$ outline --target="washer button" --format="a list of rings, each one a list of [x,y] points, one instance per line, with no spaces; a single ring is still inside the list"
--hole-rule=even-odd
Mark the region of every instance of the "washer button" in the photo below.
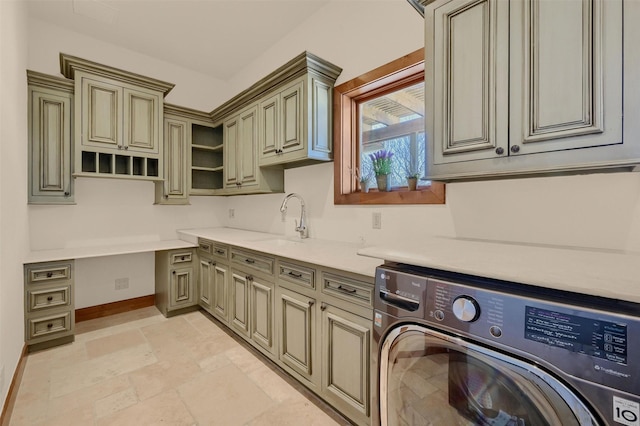
[[[500,338],[502,335],[502,329],[498,326],[492,326],[490,329],[490,333],[493,337],[498,338]]]
[[[434,316],[436,320],[441,321],[444,319],[444,312],[441,310],[437,310],[434,312]]]

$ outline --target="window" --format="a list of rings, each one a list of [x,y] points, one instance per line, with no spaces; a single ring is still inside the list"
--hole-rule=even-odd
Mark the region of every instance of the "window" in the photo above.
[[[408,175],[418,175],[420,179],[425,175],[426,153],[426,139],[424,131],[424,51],[421,49],[336,87],[334,115],[335,175],[334,204],[443,204],[445,192],[443,183],[420,180],[416,191],[410,191],[407,182]],[[393,153],[389,175],[390,191],[380,191],[373,176],[373,165],[370,155],[381,150]],[[364,192],[358,179],[362,176],[369,176],[370,192]]]

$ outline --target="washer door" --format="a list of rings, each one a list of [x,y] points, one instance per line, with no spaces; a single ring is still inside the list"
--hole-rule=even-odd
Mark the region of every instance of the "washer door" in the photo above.
[[[506,355],[418,325],[404,325],[393,329],[383,342],[380,358],[380,417],[382,425],[448,425],[527,426],[572,426],[599,425],[598,421],[574,393],[552,376],[532,365]]]

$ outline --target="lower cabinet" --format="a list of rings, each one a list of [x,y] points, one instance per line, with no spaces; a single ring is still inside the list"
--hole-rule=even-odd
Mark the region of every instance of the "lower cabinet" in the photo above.
[[[155,270],[156,274],[155,285],[156,289],[155,293],[156,305],[163,315],[167,317],[184,311],[197,309],[196,288],[196,274],[194,270],[195,249],[185,249],[181,250],[176,250],[160,251],[156,252]]]
[[[25,341],[30,352],[73,341],[75,316],[74,305],[74,286],[73,275],[74,263],[72,259],[64,261],[28,264],[24,265],[25,305]]]
[[[322,301],[321,308],[321,319],[322,377],[321,390],[323,398],[340,411],[359,424],[368,424],[370,413],[370,381],[371,319],[361,317],[326,303]]]
[[[317,341],[315,299],[295,292],[280,286],[277,289],[277,298],[279,342],[279,360],[283,363],[283,367],[306,385],[318,391],[319,379],[319,365],[315,366],[316,359]]]

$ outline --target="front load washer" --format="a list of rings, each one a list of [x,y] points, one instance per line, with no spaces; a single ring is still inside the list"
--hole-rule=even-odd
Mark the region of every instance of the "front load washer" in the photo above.
[[[453,425],[534,426],[609,425],[640,426],[640,307],[633,303],[589,296],[387,262],[376,269],[373,365],[376,373],[378,408],[373,421],[382,425]]]

